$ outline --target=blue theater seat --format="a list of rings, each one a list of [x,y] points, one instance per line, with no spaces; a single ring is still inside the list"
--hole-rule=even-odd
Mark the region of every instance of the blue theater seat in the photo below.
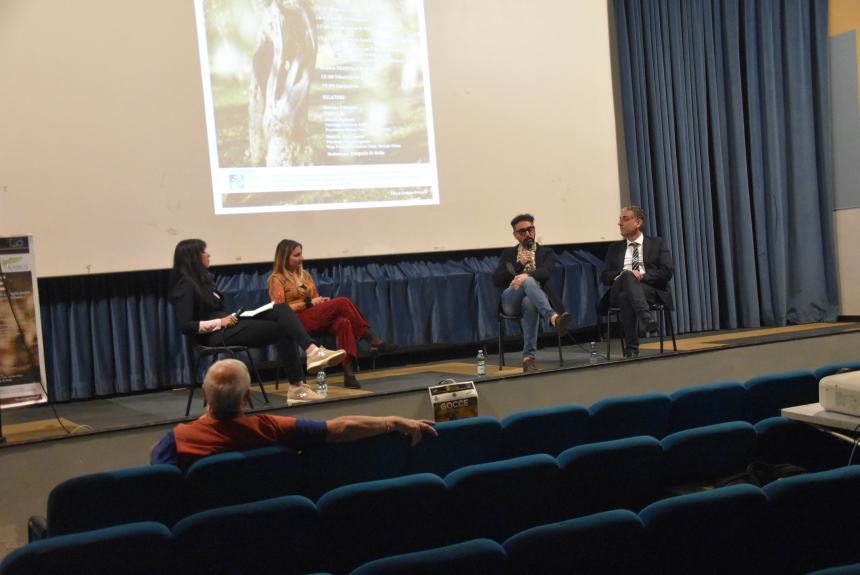
[[[577,446],[567,450],[558,456],[557,460],[561,473],[561,490],[562,498],[559,502],[564,508],[567,516],[574,517],[611,509],[626,509],[637,511],[658,498],[663,493],[664,477],[664,454],[661,442],[651,436],[634,437]]]
[[[727,381],[681,389],[670,395],[671,402],[670,421],[668,433],[672,433],[686,429],[726,422],[742,420],[745,394],[745,388],[737,381]]]
[[[49,538],[28,544],[11,552],[0,565],[0,575],[66,575],[75,574],[98,575],[145,575],[173,573],[172,550],[169,530],[164,524],[153,522],[140,522]]]
[[[545,453],[555,456],[569,448],[583,443],[588,440],[588,410],[583,406],[570,404],[525,411],[510,415],[501,422],[507,444],[512,457],[540,453]]]
[[[208,509],[267,499],[283,495],[298,494],[300,489],[302,464],[295,450],[282,446],[270,446],[249,451],[224,453],[206,457],[194,463],[187,471],[182,490],[182,505],[185,516]]]
[[[749,485],[738,485],[716,490],[665,499],[652,504],[641,511],[639,516],[645,526],[649,551],[659,562],[659,573],[684,575],[697,574],[758,574],[763,572],[763,561],[768,560],[768,554],[762,552],[768,538],[767,520],[768,502],[760,488]]]
[[[416,474],[392,479],[366,482],[339,487],[323,495],[317,503],[324,532],[333,540],[326,567],[336,573],[345,572],[371,560],[390,555],[427,549],[457,541],[449,534],[458,514],[449,505],[447,490],[441,478],[432,474]]]
[[[819,380],[827,376],[835,374],[844,369],[852,371],[860,370],[860,360],[856,361],[852,361],[829,364],[818,368],[813,372],[816,379]]]
[[[123,469],[81,476],[64,481],[55,487],[49,495],[47,507],[47,537],[86,531],[132,522],[155,521],[170,526],[178,515],[182,475],[177,467],[170,465],[155,465]]]
[[[666,480],[668,485],[678,485],[703,482],[709,483],[739,472],[743,472],[755,456],[757,435],[753,426],[746,422],[736,421],[680,431],[664,438],[661,443],[665,454]]]
[[[770,503],[771,513],[771,530],[777,545],[772,552],[775,569],[782,573],[806,573],[815,569],[852,563],[860,561],[860,547],[857,543],[857,535],[860,531],[860,466],[851,466],[837,469],[785,478],[765,486],[763,490]]]
[[[757,453],[759,458],[770,463],[790,463],[804,468],[809,471],[821,471],[846,465],[850,456],[852,445],[801,422],[790,420],[780,416],[762,420],[754,425],[757,435]]]
[[[304,460],[305,485],[304,492],[313,499],[334,488],[355,483],[397,477],[406,474],[411,448],[409,438],[400,433],[390,433],[350,443],[340,443],[328,444],[306,449],[303,454]]]
[[[564,510],[560,508],[559,478],[560,471],[554,458],[546,454],[536,454],[507,460],[465,467],[451,473],[444,479],[449,491],[448,509],[450,513],[448,527],[461,540],[484,537],[501,541],[523,529],[562,518]]]
[[[498,543],[487,539],[476,539],[433,549],[387,557],[369,562],[352,571],[351,575],[481,575],[491,574],[502,575],[508,574],[507,559],[504,550]]]
[[[505,448],[502,429],[498,420],[491,417],[477,417],[439,423],[435,427],[439,437],[426,436],[409,453],[409,473],[433,473],[441,477],[460,467],[508,458]]]
[[[748,380],[744,385],[746,392],[744,403],[744,420],[753,423],[770,417],[779,416],[781,408],[818,402],[818,381],[813,373],[805,370],[793,371],[763,375]]]
[[[286,496],[267,500],[203,511],[179,521],[174,527],[173,532],[178,558],[178,573],[186,574],[229,575],[238,573],[296,575],[318,570],[322,561],[320,545],[320,518],[314,503],[303,496]]]
[[[588,422],[590,441],[602,441],[644,435],[661,438],[668,432],[671,403],[668,395],[659,393],[650,393],[641,395],[606,399],[597,402],[589,408],[590,417]]]
[[[659,573],[649,561],[651,557],[645,553],[645,534],[643,524],[635,513],[624,510],[613,510],[588,516],[535,527],[516,534],[504,542],[503,546],[508,555],[511,575],[522,575],[574,573],[578,575],[586,575]]]
[[[853,564],[845,565],[822,569],[809,573],[809,575],[860,575],[860,563],[855,563]]]

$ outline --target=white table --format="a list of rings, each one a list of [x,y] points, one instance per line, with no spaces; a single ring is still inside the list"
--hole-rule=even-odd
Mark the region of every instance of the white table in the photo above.
[[[832,430],[836,429],[856,433],[860,430],[860,417],[828,411],[823,408],[820,403],[809,404],[781,409],[781,415],[786,418],[808,423],[841,439],[854,444],[855,438]]]

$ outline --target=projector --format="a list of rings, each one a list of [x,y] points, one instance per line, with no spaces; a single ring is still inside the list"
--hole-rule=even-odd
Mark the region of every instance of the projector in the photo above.
[[[849,372],[836,374],[822,378],[819,383],[819,402],[825,410],[855,416],[860,416],[860,371]]]

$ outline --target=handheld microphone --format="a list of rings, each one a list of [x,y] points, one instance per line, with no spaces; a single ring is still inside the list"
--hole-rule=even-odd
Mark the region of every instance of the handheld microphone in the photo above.
[[[534,239],[530,237],[529,237],[524,240],[523,245],[525,248],[530,250],[533,247],[534,243]]]

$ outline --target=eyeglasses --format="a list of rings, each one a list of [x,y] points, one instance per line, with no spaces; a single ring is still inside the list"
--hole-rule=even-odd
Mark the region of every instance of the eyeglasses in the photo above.
[[[535,231],[535,226],[530,226],[525,228],[515,229],[514,232],[515,234],[522,235],[528,233],[534,233]]]

